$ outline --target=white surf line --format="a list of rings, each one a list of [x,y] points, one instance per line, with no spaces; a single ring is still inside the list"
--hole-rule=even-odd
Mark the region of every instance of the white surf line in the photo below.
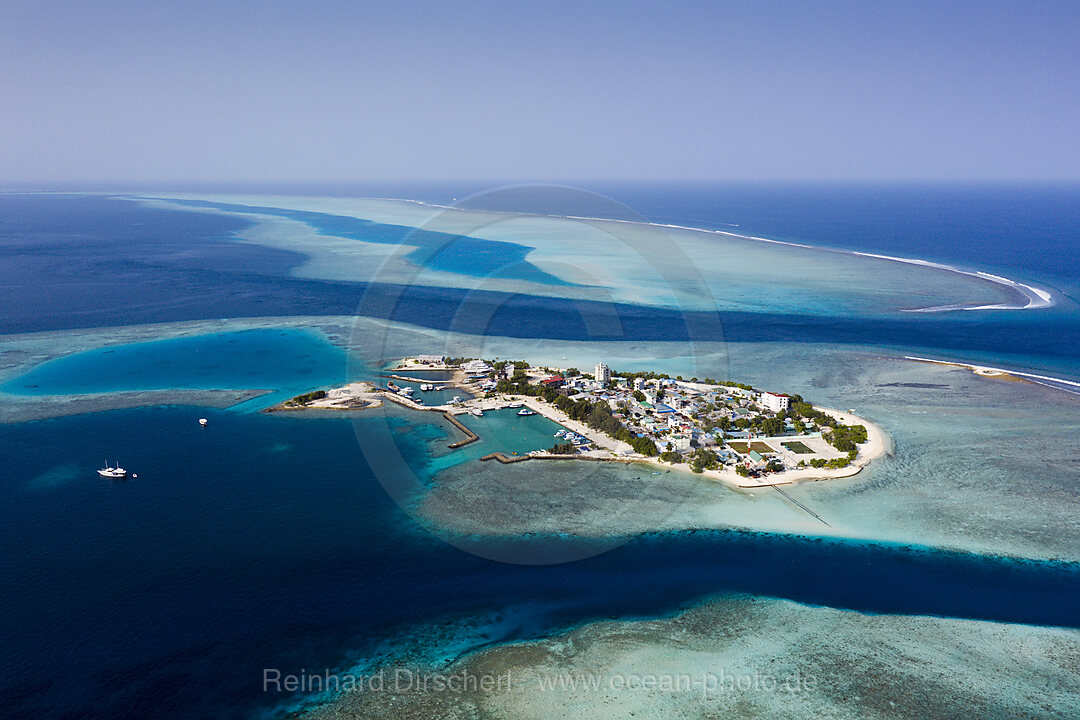
[[[821,251],[853,255],[943,270],[984,280],[1016,290],[1027,298],[1027,304],[1022,306],[1003,303],[984,305],[948,305],[900,310],[911,313],[929,313],[954,311],[1005,310],[1022,310],[1046,308],[1057,304],[1051,292],[997,275],[980,271],[966,271],[950,265],[931,261],[813,245],[740,234],[722,230],[713,230],[697,227],[632,220],[596,217],[489,210],[479,210],[402,198],[367,198],[373,200],[392,202],[402,202],[442,210],[551,218],[632,224],[727,236],[735,238]]]
[[[1023,306],[1004,304],[997,304],[974,306],[939,306],[909,310],[903,312],[939,312],[951,310],[989,310],[994,309],[1011,310],[1034,309],[1049,307],[1055,304],[1052,294],[1048,291],[983,271],[965,271],[950,265],[925,260],[906,258],[856,251],[848,251],[855,255],[920,266],[933,268],[978,278],[1019,291],[1027,298],[1028,302]]]
[[[729,231],[708,229],[683,225],[598,217],[565,215],[551,215],[506,211],[471,210],[413,200],[404,201],[433,208],[513,215],[530,215],[536,217],[647,225],[656,227],[727,236],[735,238],[821,251],[841,253],[937,269],[977,278],[1018,291],[1028,299],[1025,305],[1013,305],[1005,303],[981,305],[946,305],[902,310],[900,312],[925,313],[956,311],[1003,310],[1022,310],[1046,308],[1056,304],[1051,292],[1001,276],[981,271],[966,271],[951,265],[931,261],[813,245],[734,233]]]
[[[1080,382],[1073,381],[1055,377],[1007,369],[984,366],[955,361],[947,361],[915,356],[903,356],[908,360],[965,368],[977,373],[986,374],[996,373],[1022,377],[1041,385],[1073,394],[1080,394]],[[1059,385],[1065,385],[1078,389],[1073,390]]]
[[[836,248],[824,247],[754,236],[744,235],[721,230],[711,230],[670,224],[646,223],[654,226],[696,232],[724,235],[736,238],[822,251],[853,255],[931,268],[973,277],[984,280],[1016,290],[1027,298],[1027,304],[1022,306],[1003,303],[984,305],[954,305],[900,310],[903,312],[914,312],[925,313],[958,310],[970,311],[977,310],[1021,310],[1051,307],[1056,303],[1053,296],[1049,291],[996,275],[980,271],[966,271],[950,265],[926,260],[907,258]],[[602,218],[577,218],[573,216],[566,216],[575,219],[606,221]],[[609,222],[633,223],[636,221],[620,220],[605,220]]]

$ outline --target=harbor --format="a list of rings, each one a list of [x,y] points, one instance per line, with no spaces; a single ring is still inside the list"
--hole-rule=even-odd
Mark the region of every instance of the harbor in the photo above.
[[[618,377],[602,362],[590,376],[573,369],[556,369],[502,361],[466,360],[451,364],[433,355],[403,358],[378,378],[385,382],[364,381],[299,396],[274,407],[270,411],[310,409],[363,410],[381,407],[385,401],[415,411],[440,413],[466,437],[449,445],[453,450],[476,441],[480,436],[461,421],[467,418],[483,418],[486,413],[512,411],[523,419],[539,415],[559,425],[548,446],[509,456],[496,451],[480,459],[514,463],[526,458],[635,463],[693,471],[702,477],[741,489],[786,485],[801,481],[841,478],[855,475],[872,460],[889,451],[889,438],[879,426],[850,412],[812,406],[788,395],[755,390],[744,385],[652,376]],[[621,432],[622,439],[594,426],[598,407]],[[580,407],[593,407],[593,414],[582,420],[571,416]],[[855,433],[846,446],[838,437],[850,430]],[[404,373],[425,373],[425,379]]]

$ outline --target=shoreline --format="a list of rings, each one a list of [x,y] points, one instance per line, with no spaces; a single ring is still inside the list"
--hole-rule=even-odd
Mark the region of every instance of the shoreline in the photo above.
[[[949,264],[916,258],[904,258],[888,255],[774,239],[722,230],[666,223],[651,222],[645,219],[637,220],[567,215],[557,215],[489,210],[480,211],[416,200],[388,198],[370,198],[385,202],[411,204],[442,210],[491,213],[560,219],[645,225],[659,228],[722,235],[739,239],[813,250],[846,254],[936,269],[972,277],[1014,290],[1026,298],[1027,304],[1022,306],[1003,304],[968,306],[936,306],[903,310],[901,312],[926,313],[953,311],[1006,310],[1023,310],[1047,308],[1056,305],[1053,295],[1050,291],[994,274],[981,271],[964,270]]]
[[[847,478],[857,475],[875,459],[892,452],[893,444],[889,435],[879,424],[853,413],[814,405],[814,409],[831,416],[844,425],[861,425],[866,428],[867,440],[857,446],[857,454],[850,464],[841,468],[795,468],[757,477],[743,477],[730,467],[694,473],[688,462],[673,463],[634,452],[630,445],[571,418],[560,409],[536,396],[510,394],[491,397],[472,397],[457,404],[425,405],[411,398],[376,386],[372,381],[361,381],[328,390],[326,396],[297,406],[287,406],[283,403],[267,408],[266,412],[312,410],[362,410],[380,407],[387,401],[414,411],[442,413],[447,420],[466,435],[466,439],[448,445],[452,450],[482,439],[456,419],[456,415],[520,408],[526,408],[583,437],[598,448],[563,455],[539,450],[511,458],[498,449],[484,456],[481,461],[494,459],[503,464],[528,460],[575,460],[637,464],[660,470],[675,470],[702,477],[737,490],[796,484],[800,482]],[[468,387],[463,369],[439,364],[425,370],[453,373],[452,377],[439,383],[471,393],[475,390]],[[799,457],[780,443],[811,439],[813,435],[782,436],[754,438],[758,442],[774,441],[769,447],[781,447],[777,454],[791,462]],[[407,364],[407,358],[396,363],[391,372],[415,372],[419,368]],[[384,373],[383,377],[417,382],[415,378]]]
[[[915,356],[904,355],[903,359],[915,362],[946,366],[967,369],[977,376],[984,378],[1015,382],[1028,382],[1075,395],[1080,395],[1080,382],[1044,375],[956,361],[947,361]],[[1067,385],[1075,390],[1060,386]]]
[[[1043,288],[980,270],[967,270],[946,263],[916,258],[908,258],[823,245],[816,245],[775,239],[723,230],[666,223],[651,222],[644,218],[638,220],[585,216],[487,210],[456,207],[403,198],[326,198],[330,200],[357,200],[403,207],[420,207],[442,212],[475,213],[513,217],[529,217],[597,223],[617,223],[684,232],[723,236],[747,242],[771,244],[820,252],[845,255],[936,270],[972,278],[1009,291],[1022,297],[1024,304],[1007,302],[944,305],[910,308],[899,308],[897,312],[912,313],[964,312],[995,310],[1031,310],[1048,308],[1057,305],[1054,293]],[[257,198],[266,197],[256,194],[193,194],[189,193],[165,194],[156,193],[144,194],[128,193],[126,199],[141,203],[159,203],[176,206],[175,201],[203,199],[227,204],[240,198]],[[339,208],[335,213],[365,219],[365,214],[353,209],[347,212]],[[291,201],[286,207],[297,206],[296,198],[284,198]],[[418,228],[431,221],[429,217],[419,222]],[[334,214],[325,209],[314,212]],[[217,210],[223,214],[231,211]]]

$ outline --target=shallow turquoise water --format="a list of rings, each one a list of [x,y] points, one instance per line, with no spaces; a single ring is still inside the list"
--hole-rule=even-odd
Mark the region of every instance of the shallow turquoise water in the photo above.
[[[292,669],[340,663],[406,624],[530,601],[552,614],[569,601],[562,617],[536,621],[540,632],[584,619],[667,612],[696,597],[731,589],[880,612],[923,613],[1078,626],[1075,571],[1049,562],[956,556],[937,550],[915,558],[900,548],[856,541],[825,542],[727,532],[647,536],[603,557],[546,570],[490,564],[432,540],[402,513],[366,467],[374,454],[358,451],[354,435],[383,422],[366,414],[355,428],[341,418],[245,414],[184,407],[120,411],[0,427],[0,455],[15,458],[2,489],[5,592],[0,600],[7,716],[224,717],[268,702],[254,688],[261,667],[274,662]],[[967,375],[918,365],[908,368],[797,345],[809,337],[830,342],[945,349],[1028,352],[1023,368],[1075,367],[1075,312],[997,313],[892,326],[853,318],[812,324],[804,317],[769,319],[773,307],[724,319],[727,337],[792,340],[753,357],[732,346],[733,378],[799,392],[832,407],[855,407],[894,431],[899,451],[854,481],[803,486],[792,493],[857,534],[893,534],[934,545],[1018,548],[1035,556],[1075,557],[1076,407],[1013,384],[995,386]],[[345,354],[307,332],[261,330],[120,346],[60,358],[1,388],[26,395],[168,388],[279,388],[279,396],[342,381],[347,373]],[[440,469],[495,450],[523,452],[553,444],[545,418],[463,418],[483,439],[457,452],[441,452],[459,432],[425,413],[391,418],[395,443],[424,481]],[[345,289],[266,276],[264,285],[286,298],[261,304],[252,299],[247,272],[215,281],[213,302],[185,311],[200,316],[350,312],[357,302]],[[501,325],[547,338],[590,337],[540,303],[506,312]],[[142,286],[135,302],[92,318],[99,325],[180,320],[150,301]],[[107,454],[141,475],[128,483],[105,483],[92,472]],[[456,314],[425,296],[413,301],[416,318],[433,325]],[[647,315],[626,337],[663,338],[669,316]],[[1077,235],[1065,226],[1060,246],[1047,244],[1038,257],[1067,258]],[[853,238],[854,247],[936,258],[907,242],[866,248]],[[154,265],[164,288],[203,289],[203,275],[184,284]],[[982,269],[981,255],[956,242],[957,262]],[[791,290],[795,309],[816,310],[818,306]],[[340,304],[312,308],[316,290]],[[12,287],[28,287],[23,259]],[[54,298],[64,282],[35,291]],[[14,296],[7,308],[37,307]],[[212,418],[206,431],[192,421],[200,415]],[[70,252],[63,259],[68,273],[79,259]],[[545,343],[554,363],[565,352]],[[545,466],[526,462],[529,475]]]
[[[553,435],[563,427],[540,414],[529,416],[518,416],[516,408],[485,412],[483,417],[464,415],[458,418],[462,423],[481,436],[484,448],[492,448],[488,452],[500,451],[506,454],[526,454],[530,451],[548,449],[558,440]]]
[[[85,351],[51,360],[1,385],[0,390],[11,394],[34,395],[83,394],[164,389],[275,389],[274,398],[344,381],[347,376],[347,353],[309,332],[292,329],[255,329],[133,343]]]
[[[259,691],[262,668],[349,668],[382,641],[412,625],[528,607],[527,625],[510,624],[486,641],[513,640],[599,618],[665,614],[714,592],[750,592],[867,611],[948,615],[1077,627],[1080,623],[1075,597],[1080,581],[1075,565],[983,557],[889,544],[724,532],[656,534],[579,562],[550,566],[504,565],[459,550],[425,533],[383,492],[353,434],[378,430],[386,420],[376,414],[348,418],[230,412],[192,406],[111,411],[0,427],[0,455],[19,458],[0,486],[0,569],[6,581],[0,597],[0,659],[8,671],[0,683],[5,717],[249,718],[256,710],[288,699]],[[427,458],[432,444],[453,438],[435,413],[407,413],[389,418],[395,441],[407,458]],[[501,433],[502,412],[471,420],[492,442],[517,437],[524,447],[546,434],[550,421],[535,415]],[[534,547],[592,542],[582,537],[475,538],[477,551],[513,542]],[[127,482],[106,482],[93,472],[107,452],[140,474]],[[201,415],[211,418],[207,429],[191,421]]]

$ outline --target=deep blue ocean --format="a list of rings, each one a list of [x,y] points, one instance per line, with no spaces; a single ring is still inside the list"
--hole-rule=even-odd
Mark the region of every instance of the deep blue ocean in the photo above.
[[[0,425],[0,456],[7,471],[0,487],[0,644],[2,717],[241,718],[284,701],[260,692],[261,669],[344,667],[418,624],[493,612],[521,618],[490,630],[487,641],[532,636],[592,619],[668,614],[712,593],[752,593],[871,612],[925,614],[1080,627],[1080,569],[1063,563],[976,556],[925,548],[736,532],[699,532],[644,536],[591,559],[554,566],[520,566],[487,561],[437,540],[392,502],[372,474],[347,420],[168,405]],[[354,313],[364,296],[398,289],[290,277],[301,256],[232,241],[242,218],[152,209],[109,197],[0,195],[0,334],[215,318]],[[783,239],[949,262],[1045,283],[1068,297],[1080,289],[1080,187],[675,187],[613,186],[598,189],[657,222],[723,228]],[[256,387],[285,391],[341,381],[346,367],[339,351],[299,331],[249,331],[118,347],[54,361],[5,384],[3,391],[29,394],[174,388]],[[956,358],[1025,358],[1025,367],[1080,378],[1080,316],[1073,305],[1052,310],[896,320],[731,314],[723,318],[726,339],[845,343],[933,352]],[[561,339],[588,337],[577,306],[556,299],[501,298],[492,333]],[[394,317],[441,328],[464,298],[454,290],[409,289]],[[435,421],[397,418],[394,436],[422,476],[431,465],[429,442],[449,442],[451,430]],[[620,307],[626,336],[652,340],[686,335],[664,310]],[[488,440],[522,452],[547,438],[549,427],[526,427],[507,415],[505,435]],[[371,193],[442,202],[462,194],[461,188],[405,188]],[[140,478],[112,484],[92,474],[103,461],[118,458]],[[572,538],[533,538],[532,543],[582,543]],[[386,243],[405,230],[379,226]],[[519,249],[483,248],[508,259]]]

